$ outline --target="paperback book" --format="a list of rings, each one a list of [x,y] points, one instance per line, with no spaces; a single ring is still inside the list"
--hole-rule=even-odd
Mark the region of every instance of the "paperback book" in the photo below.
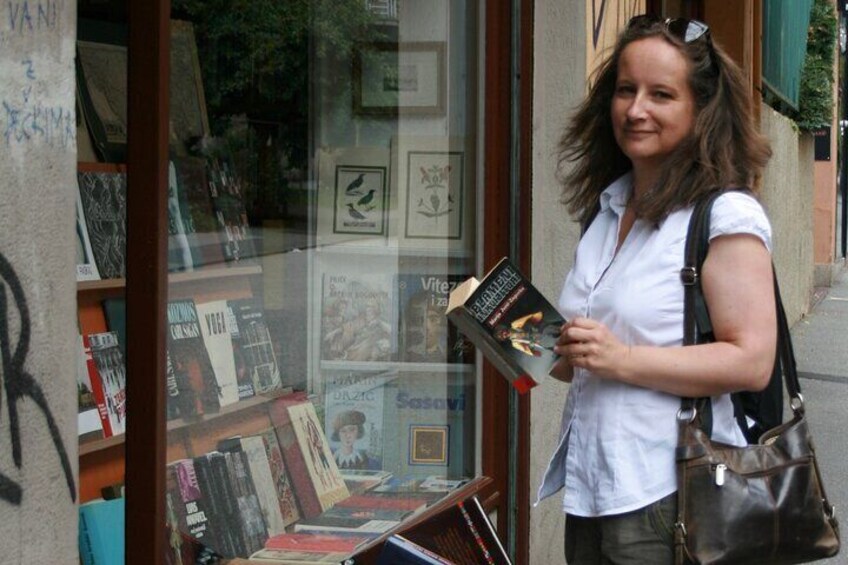
[[[105,437],[124,433],[126,424],[127,407],[126,400],[126,374],[124,360],[117,342],[117,336],[113,331],[104,333],[90,334],[84,338],[84,346],[91,385],[98,408],[101,423]]]
[[[266,394],[282,388],[281,377],[270,333],[265,320],[261,304],[254,299],[227,300],[232,323],[230,327],[234,354],[236,360],[237,374],[245,374],[249,376],[255,394]],[[240,383],[240,391],[245,390]]]
[[[220,407],[220,393],[208,352],[204,343],[200,322],[195,304],[192,299],[170,301],[167,306],[168,326],[168,356],[178,394],[174,397],[179,404],[179,414],[184,418],[191,418],[211,412],[217,412]]]
[[[472,277],[451,292],[447,312],[448,317],[474,344],[505,378],[521,393],[527,392],[548,375],[558,357],[553,350],[564,320],[556,309],[517,268],[508,258],[504,258],[481,280]]]
[[[454,562],[447,559],[397,534],[389,537],[385,542],[377,561],[377,565],[455,565]]]
[[[355,276],[344,274],[325,274],[323,280],[323,292],[321,330],[321,359],[329,361],[373,362],[393,361],[396,351],[396,334],[392,325],[393,316],[392,283],[391,277],[386,275],[367,275]]]
[[[124,278],[126,274],[126,201],[127,196],[126,173],[116,170],[114,171],[79,171],[78,176],[79,192],[90,243],[97,270],[102,279]]]
[[[196,307],[203,341],[209,357],[220,393],[220,405],[225,406],[239,401],[240,397],[233,351],[231,332],[229,327],[230,319],[226,300],[217,300],[212,302],[197,303]]]
[[[445,363],[473,363],[473,349],[470,344],[445,317],[450,292],[467,278],[456,275],[402,274],[397,276],[399,347],[403,361],[412,362]]]

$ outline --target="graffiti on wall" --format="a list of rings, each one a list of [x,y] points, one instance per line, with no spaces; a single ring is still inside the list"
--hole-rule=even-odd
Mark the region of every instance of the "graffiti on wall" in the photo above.
[[[587,59],[586,76],[592,81],[592,74],[611,53],[618,34],[633,16],[644,13],[646,8],[646,0],[587,0]]]
[[[38,382],[26,369],[26,362],[29,351],[31,326],[28,305],[22,285],[13,267],[4,256],[0,253],[0,359],[2,363],[0,367],[0,403],[4,391],[7,407],[13,462],[18,469],[22,468],[23,449],[18,409],[19,402],[29,398],[44,416],[53,444],[54,450],[60,461],[72,501],[76,502],[76,487],[72,469],[65,446],[48,402]],[[0,500],[19,506],[24,495],[20,484],[10,478],[0,469]],[[16,311],[20,329],[17,342],[13,345],[10,333],[10,324]]]

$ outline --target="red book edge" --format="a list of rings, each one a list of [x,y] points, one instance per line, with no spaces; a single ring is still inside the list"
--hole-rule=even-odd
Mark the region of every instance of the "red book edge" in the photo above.
[[[103,384],[92,353],[89,335],[83,335],[83,345],[85,358],[92,389],[105,438],[113,436],[113,431],[110,423]]]
[[[512,382],[512,386],[517,390],[519,394],[524,394],[539,384],[527,374],[520,376]]]

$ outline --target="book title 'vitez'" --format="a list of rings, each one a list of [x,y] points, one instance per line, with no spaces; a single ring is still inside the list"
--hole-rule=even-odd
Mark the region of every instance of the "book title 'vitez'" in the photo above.
[[[521,275],[516,271],[507,265],[496,277],[467,308],[480,323],[486,322],[493,327],[498,321],[501,316],[489,317],[500,307],[501,314],[519,297],[520,293],[510,297],[509,301],[504,300],[522,281]]]

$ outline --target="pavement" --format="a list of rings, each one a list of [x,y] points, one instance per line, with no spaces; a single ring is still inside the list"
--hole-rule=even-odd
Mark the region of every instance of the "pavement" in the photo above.
[[[835,278],[830,289],[817,289],[815,304],[809,313],[791,328],[802,394],[805,401],[807,415],[816,447],[826,492],[840,521],[842,537],[842,549],[836,557],[819,562],[836,565],[848,565],[848,478],[848,460],[846,454],[848,443],[848,269],[843,268]]]

